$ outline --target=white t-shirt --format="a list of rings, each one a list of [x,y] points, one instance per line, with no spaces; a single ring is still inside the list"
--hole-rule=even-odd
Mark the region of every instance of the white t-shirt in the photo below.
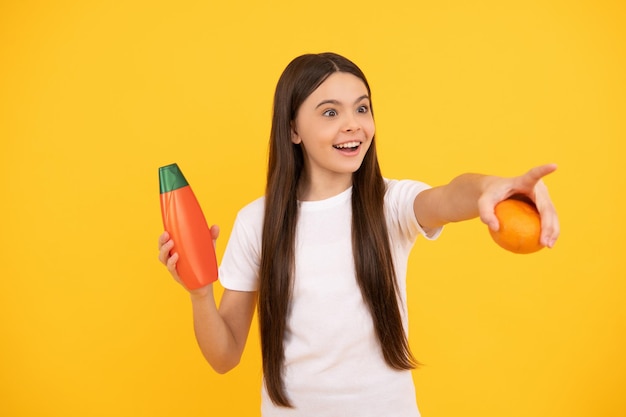
[[[299,217],[296,234],[295,271],[291,304],[285,336],[285,379],[286,393],[295,408],[276,407],[271,401],[264,387],[262,394],[262,416],[267,417],[293,417],[297,416],[334,417],[378,417],[382,416],[419,417],[411,371],[396,371],[386,364],[374,328],[370,312],[364,302],[356,279],[351,237],[351,188],[335,196],[321,201],[304,201],[299,203]],[[241,291],[258,291],[264,204],[263,196],[246,206],[238,214],[220,268],[220,281],[225,288]],[[416,220],[413,209],[413,201],[418,193],[428,188],[426,184],[408,180],[386,180],[385,209],[392,253],[402,301],[401,308],[404,323],[407,330],[406,285],[407,260],[415,240],[420,233],[430,239],[436,238],[441,230],[436,230],[430,237],[426,236]]]

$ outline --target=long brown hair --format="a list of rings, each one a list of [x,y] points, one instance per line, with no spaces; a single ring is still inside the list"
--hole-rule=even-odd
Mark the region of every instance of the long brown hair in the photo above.
[[[338,71],[352,74],[363,80],[371,100],[370,87],[362,71],[348,59],[333,53],[303,55],[294,59],[285,69],[276,86],[270,141],[260,271],[259,316],[264,378],[267,391],[272,401],[279,406],[292,407],[286,392],[283,378],[284,358],[284,337],[290,302],[294,266],[295,236],[298,217],[297,190],[304,164],[304,156],[300,145],[291,142],[291,125],[302,102],[331,74]],[[399,304],[399,291],[392,259],[388,234],[384,211],[385,184],[379,167],[374,138],[361,166],[353,175],[352,204],[352,242],[357,279],[365,302],[369,309],[385,361],[392,368],[401,370],[412,369],[417,363],[411,353],[402,322]]]

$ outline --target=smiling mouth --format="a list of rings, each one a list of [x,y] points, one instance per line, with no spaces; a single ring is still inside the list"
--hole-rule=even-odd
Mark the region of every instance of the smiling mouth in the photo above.
[[[343,143],[341,144],[333,145],[334,148],[340,150],[353,150],[357,148],[361,145],[362,142],[356,141],[352,141],[350,142]]]

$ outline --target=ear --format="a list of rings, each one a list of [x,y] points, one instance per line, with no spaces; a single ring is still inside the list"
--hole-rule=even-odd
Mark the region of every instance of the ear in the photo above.
[[[301,139],[297,132],[295,128],[295,123],[293,120],[291,123],[291,139],[292,143],[296,144],[300,144],[301,143]]]

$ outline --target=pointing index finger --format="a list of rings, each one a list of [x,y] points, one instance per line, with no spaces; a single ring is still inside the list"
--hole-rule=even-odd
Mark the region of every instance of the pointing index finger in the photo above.
[[[538,166],[531,169],[527,172],[519,177],[518,178],[519,182],[518,183],[520,190],[525,193],[535,188],[536,185],[541,182],[542,178],[547,175],[553,172],[557,169],[557,164],[546,164],[544,165]]]
[[[547,164],[535,167],[529,170],[526,175],[531,177],[536,183],[545,176],[553,172],[557,169],[557,165],[553,163]]]

